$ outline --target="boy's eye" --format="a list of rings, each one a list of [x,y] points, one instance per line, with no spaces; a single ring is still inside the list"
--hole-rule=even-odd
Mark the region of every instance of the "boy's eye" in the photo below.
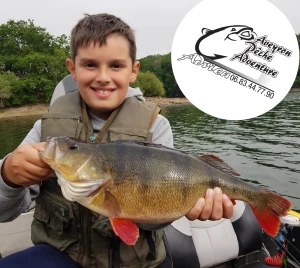
[[[112,63],[111,68],[116,69],[118,69],[122,68],[122,65],[118,64],[113,64]]]
[[[96,65],[92,63],[89,63],[85,64],[85,67],[90,68],[95,68],[96,66]]]

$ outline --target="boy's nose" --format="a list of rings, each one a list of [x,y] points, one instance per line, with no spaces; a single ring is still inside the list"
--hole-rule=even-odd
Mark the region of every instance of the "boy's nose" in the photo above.
[[[102,83],[106,83],[110,82],[110,78],[109,74],[107,70],[99,70],[97,73],[96,80],[97,82]]]

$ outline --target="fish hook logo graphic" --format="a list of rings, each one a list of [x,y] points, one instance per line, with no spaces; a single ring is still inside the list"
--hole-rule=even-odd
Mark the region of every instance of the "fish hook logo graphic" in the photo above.
[[[205,28],[202,29],[202,35],[197,41],[195,45],[195,49],[197,54],[208,58],[212,60],[216,60],[225,58],[232,54],[230,52],[235,50],[238,51],[241,46],[245,46],[245,42],[248,41],[254,40],[257,36],[251,27],[244,25],[232,25],[219,28],[212,30]]]
[[[186,14],[175,33],[172,45],[171,56],[172,70],[177,84],[184,95],[193,105],[207,114],[221,119],[232,120],[245,120],[259,116],[274,108],[288,93],[293,85],[299,66],[299,48],[294,29],[283,13],[274,5],[267,0],[252,0],[245,10],[245,1],[237,0],[203,0]]]

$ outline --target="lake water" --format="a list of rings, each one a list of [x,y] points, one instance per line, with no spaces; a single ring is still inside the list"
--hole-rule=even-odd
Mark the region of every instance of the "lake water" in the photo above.
[[[221,158],[239,172],[244,180],[256,184],[266,187],[283,195],[293,203],[293,209],[300,210],[300,93],[290,93],[280,104],[271,111],[257,118],[243,121],[227,121],[214,118],[200,111],[193,106],[188,104],[180,105],[169,105],[163,107],[162,114],[167,117],[171,124],[173,130],[175,147],[182,150],[192,153],[201,154],[215,154]],[[11,119],[0,119],[0,159],[5,155],[17,147],[38,117],[29,117],[31,118]]]

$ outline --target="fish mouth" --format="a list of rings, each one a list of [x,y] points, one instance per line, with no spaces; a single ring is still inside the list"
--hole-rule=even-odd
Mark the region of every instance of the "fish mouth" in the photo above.
[[[46,144],[44,150],[40,152],[41,157],[46,160],[51,161],[55,159],[60,158],[66,150],[61,145],[63,145],[68,144],[68,143],[70,139],[67,137],[61,136],[63,137],[49,137],[49,135],[46,139]]]
[[[44,150],[39,151],[39,154],[43,161],[47,163],[47,164],[51,166],[52,165],[54,160],[56,156],[56,154],[55,156],[57,144],[56,139],[55,139],[51,137],[47,137],[46,140],[47,143],[46,144],[44,148]]]

